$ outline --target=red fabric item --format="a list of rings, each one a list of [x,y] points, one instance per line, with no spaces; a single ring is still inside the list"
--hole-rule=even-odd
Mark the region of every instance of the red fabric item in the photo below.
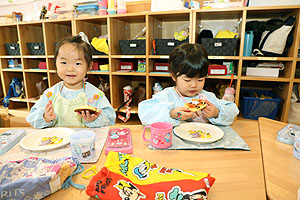
[[[129,179],[125,177],[110,171],[104,166],[99,173],[93,177],[88,186],[86,192],[88,195],[93,196],[99,199],[104,200],[116,200],[120,199],[125,200],[155,199],[166,200],[207,200],[207,195],[210,188],[213,184],[215,180],[215,178],[208,176],[198,181],[193,180],[189,180],[167,181],[162,180],[161,182],[152,184],[142,185],[132,183]]]

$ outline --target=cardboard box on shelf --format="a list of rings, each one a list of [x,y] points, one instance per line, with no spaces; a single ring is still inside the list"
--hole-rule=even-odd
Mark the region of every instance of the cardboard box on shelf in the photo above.
[[[246,75],[249,76],[256,76],[273,77],[278,77],[279,75],[279,68],[268,68],[252,67],[247,67],[246,70]]]

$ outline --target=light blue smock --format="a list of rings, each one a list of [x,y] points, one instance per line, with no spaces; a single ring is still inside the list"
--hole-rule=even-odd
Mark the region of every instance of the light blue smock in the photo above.
[[[87,97],[86,105],[90,105],[96,107],[102,111],[98,118],[91,122],[87,122],[83,120],[83,126],[90,127],[88,128],[93,128],[111,125],[115,125],[116,114],[113,108],[108,100],[105,96],[103,92],[91,84],[85,81],[85,89],[77,90],[73,90],[63,87],[63,80],[50,88],[44,91],[43,95],[40,98],[31,109],[30,113],[26,119],[33,127],[37,128],[41,128],[52,127],[56,126],[58,121],[62,121],[58,119],[64,115],[54,111],[56,115],[56,119],[50,122],[46,122],[43,116],[45,111],[45,107],[51,98],[52,102],[57,93],[67,100],[71,100],[76,98],[80,94],[85,93]],[[59,126],[67,127],[73,126],[67,123]]]
[[[201,91],[200,94],[194,97],[184,97],[183,96],[184,100],[177,94],[174,87],[169,87],[154,95],[151,99],[145,100],[139,103],[138,108],[138,115],[143,125],[149,125],[155,122],[166,122],[170,123],[174,126],[178,126],[181,122],[180,120],[174,119],[170,116],[170,111],[177,107],[184,107],[185,102],[183,101],[189,102],[193,99],[198,99],[200,95],[206,96],[209,101],[216,106],[219,110],[219,114],[217,118],[208,118],[208,121],[213,124],[218,125],[224,126],[231,125],[233,122],[235,117],[238,115],[239,111],[235,103],[223,100],[218,99],[215,94],[204,90]]]

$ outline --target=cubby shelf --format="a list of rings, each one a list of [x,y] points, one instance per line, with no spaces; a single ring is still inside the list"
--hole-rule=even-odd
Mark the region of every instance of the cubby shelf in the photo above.
[[[2,87],[5,97],[8,92],[10,82],[13,77],[17,77],[24,81],[26,99],[12,98],[8,111],[11,115],[26,116],[36,101],[39,94],[34,85],[47,75],[49,87],[60,81],[54,65],[55,44],[63,38],[83,32],[87,35],[89,40],[101,36],[108,35],[109,55],[93,55],[93,61],[109,64],[109,71],[91,70],[87,75],[99,81],[100,77],[108,81],[110,86],[109,97],[111,103],[116,111],[123,102],[123,86],[130,85],[134,88],[141,83],[146,84],[146,99],[151,98],[153,84],[158,81],[165,87],[173,85],[170,73],[153,73],[154,62],[168,62],[169,55],[152,55],[152,40],[157,39],[173,38],[174,32],[185,26],[190,30],[189,43],[195,43],[199,34],[202,29],[220,30],[224,29],[237,31],[239,35],[239,41],[238,52],[233,56],[223,56],[209,55],[210,62],[232,61],[235,65],[233,83],[236,90],[236,98],[235,103],[239,105],[241,87],[248,87],[271,88],[275,89],[282,99],[277,119],[286,122],[287,120],[293,84],[300,83],[300,78],[295,78],[296,66],[300,67],[300,60],[297,56],[300,37],[300,6],[276,6],[272,7],[252,7],[171,11],[162,12],[130,13],[126,14],[51,20],[45,20],[34,22],[24,22],[5,24],[0,24],[0,67]],[[253,20],[263,20],[276,17],[286,18],[291,15],[296,16],[296,20],[293,45],[289,50],[287,57],[247,57],[243,56],[244,41],[246,22]],[[277,61],[285,63],[285,69],[281,71],[278,78],[251,76],[246,76],[243,70],[247,63],[258,61],[270,62]],[[135,37],[144,37],[146,44],[146,53],[142,55],[122,55],[118,40],[128,40]],[[119,72],[119,63],[125,61],[146,60],[146,72]],[[45,55],[31,55],[27,47],[28,42],[43,42],[45,46]],[[7,55],[4,44],[18,42],[20,47],[20,55]],[[220,80],[229,84],[232,76],[208,76],[207,84],[214,83]],[[9,59],[16,59],[22,63],[23,68],[8,68]],[[47,69],[37,69],[39,61],[47,62]],[[131,112],[135,118],[138,111],[137,105],[133,105]],[[143,36],[138,35],[146,26],[146,30]],[[120,108],[119,113],[127,112],[125,108]],[[99,82],[95,81],[94,85],[98,86]]]

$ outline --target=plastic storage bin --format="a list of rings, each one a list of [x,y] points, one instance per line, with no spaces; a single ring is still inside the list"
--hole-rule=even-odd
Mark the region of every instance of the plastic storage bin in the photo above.
[[[202,45],[204,46],[208,54],[208,55],[217,56],[234,56],[236,55],[238,40],[238,38],[201,38]]]
[[[146,53],[146,41],[144,40],[120,40],[119,42],[122,56],[123,55],[145,55]]]
[[[45,55],[45,52],[44,43],[27,43],[27,46],[29,50],[29,54],[32,55]]]
[[[6,45],[5,43],[6,52],[7,50],[7,55],[20,55],[20,51],[19,44],[17,43],[7,43]]]
[[[241,97],[240,102],[244,118],[249,119],[257,119],[260,117],[264,117],[272,119],[275,119],[276,117],[281,99],[280,97],[270,90],[256,89],[249,89],[241,88],[240,93],[241,91]],[[272,99],[266,98],[262,98],[265,97],[272,97]]]
[[[96,5],[82,5],[84,6],[79,6],[76,8],[77,14],[78,17],[85,16],[91,16],[98,15],[98,6]]]
[[[182,41],[177,40],[173,39],[155,39],[155,44],[153,44],[153,54],[158,55],[169,55],[170,53],[173,49],[181,44],[186,43],[190,40],[187,38],[186,40]]]

